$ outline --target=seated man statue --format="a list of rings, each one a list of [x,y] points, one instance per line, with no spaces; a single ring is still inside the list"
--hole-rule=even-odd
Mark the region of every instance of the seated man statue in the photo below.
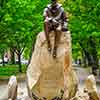
[[[51,46],[49,38],[49,33],[50,31],[54,31],[55,36],[54,39],[54,44],[53,53],[53,57],[56,58],[56,55],[57,45],[59,41],[60,37],[60,33],[63,31],[67,31],[67,22],[68,20],[64,11],[63,6],[62,8],[61,4],[57,3],[57,0],[51,0],[51,4],[47,6],[44,10],[44,17],[45,21],[44,19],[44,25],[45,35],[47,40],[48,46],[48,51],[51,52]]]

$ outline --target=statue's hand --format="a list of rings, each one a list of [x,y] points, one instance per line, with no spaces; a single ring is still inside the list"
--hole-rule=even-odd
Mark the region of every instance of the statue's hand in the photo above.
[[[54,26],[58,26],[59,25],[59,21],[58,23],[54,18],[52,21]]]
[[[45,17],[45,21],[48,22],[52,22],[52,17]]]
[[[62,26],[60,24],[57,28],[58,31],[61,31],[62,30]]]
[[[68,23],[64,22],[64,25],[62,27],[62,31],[68,31]]]
[[[51,17],[46,17],[46,21],[47,19],[50,23],[51,22],[53,18]]]
[[[57,24],[58,23],[55,19],[51,20],[54,21],[52,22]]]

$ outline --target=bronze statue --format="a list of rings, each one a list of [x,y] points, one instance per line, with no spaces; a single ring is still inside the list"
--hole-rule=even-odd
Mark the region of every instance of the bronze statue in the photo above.
[[[53,30],[55,34],[55,39],[54,43],[53,56],[55,59],[56,55],[57,45],[60,38],[60,35],[61,31],[67,31],[67,20],[68,22],[66,15],[62,6],[60,5],[62,4],[57,3],[57,0],[51,0],[51,4],[47,6],[44,10],[44,16],[45,20],[44,21],[44,25],[45,35],[47,40],[48,46],[48,51],[51,52],[51,46],[49,38],[49,32]]]

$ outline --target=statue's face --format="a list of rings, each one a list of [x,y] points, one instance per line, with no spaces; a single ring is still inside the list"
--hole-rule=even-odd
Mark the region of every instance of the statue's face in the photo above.
[[[52,0],[51,2],[53,7],[55,7],[57,3],[57,0]]]

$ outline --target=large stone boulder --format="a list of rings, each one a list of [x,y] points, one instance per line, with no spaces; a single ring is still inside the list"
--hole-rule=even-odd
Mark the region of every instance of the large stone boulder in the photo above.
[[[57,53],[57,57],[54,59],[52,56],[52,52],[50,53],[48,52],[47,47],[47,43],[44,32],[41,32],[38,34],[35,46],[34,52],[33,52],[31,60],[27,70],[27,78],[29,93],[31,96],[32,98],[32,95],[34,99],[34,96],[38,98],[38,97],[41,98],[45,97],[48,100],[61,95],[60,91],[64,91],[63,97],[68,99],[74,96],[77,90],[77,78],[75,73],[72,67],[72,63],[71,46],[71,38],[69,30],[68,32],[64,32],[60,33],[61,35],[60,40],[58,44]],[[54,32],[52,31],[49,35],[50,40],[52,45],[52,49],[53,49],[54,43]]]

